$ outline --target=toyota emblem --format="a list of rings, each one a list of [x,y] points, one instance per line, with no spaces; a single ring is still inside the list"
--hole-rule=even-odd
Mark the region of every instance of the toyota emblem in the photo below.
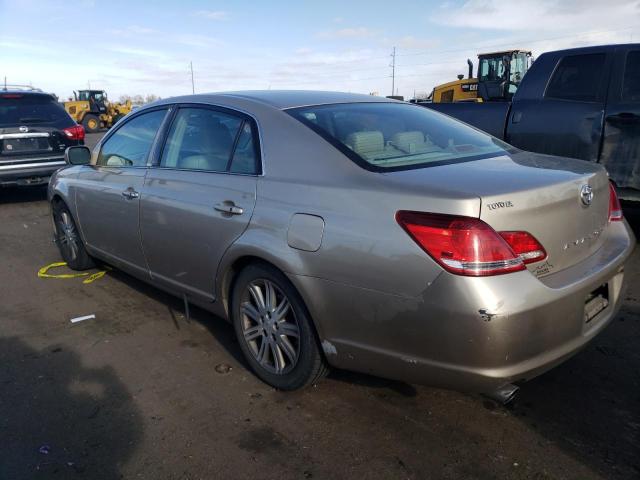
[[[29,130],[27,126],[20,126],[19,129],[20,132],[23,133],[27,133]]]
[[[589,185],[582,185],[580,193],[580,197],[582,202],[585,206],[589,206],[592,202],[594,194],[593,191],[592,187]]]

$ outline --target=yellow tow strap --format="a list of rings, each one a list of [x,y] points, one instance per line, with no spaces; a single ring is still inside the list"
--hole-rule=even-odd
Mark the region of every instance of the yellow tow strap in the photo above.
[[[61,267],[67,266],[67,262],[56,262],[41,268],[38,272],[38,278],[47,278],[66,279],[86,277],[83,281],[83,284],[89,284],[103,277],[107,273],[106,269],[92,274],[88,272],[77,273],[55,274],[48,273],[50,270]]]

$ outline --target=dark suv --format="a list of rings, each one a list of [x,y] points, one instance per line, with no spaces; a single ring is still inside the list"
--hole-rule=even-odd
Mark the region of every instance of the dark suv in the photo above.
[[[85,131],[66,112],[53,95],[45,93],[37,89],[6,86],[0,89],[0,186],[13,185],[36,185],[48,183],[50,176],[58,169],[65,166],[64,153],[67,147],[84,144]]]

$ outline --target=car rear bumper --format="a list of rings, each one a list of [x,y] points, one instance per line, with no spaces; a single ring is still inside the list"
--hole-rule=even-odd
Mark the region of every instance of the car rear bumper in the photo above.
[[[31,160],[22,160],[18,163],[0,163],[0,186],[23,185],[39,185],[48,183],[49,179],[54,172],[61,168],[67,166],[63,157],[51,157],[44,159],[40,158]]]
[[[609,226],[607,242],[595,254],[577,265],[539,279],[527,271],[492,277],[472,278],[443,273],[417,298],[408,298],[344,285],[311,277],[289,276],[302,294],[317,325],[327,359],[333,366],[406,381],[488,393],[506,384],[528,380],[555,366],[577,352],[606,327],[615,316],[624,297],[624,263],[634,249],[635,239],[626,222],[615,222]],[[609,305],[588,322],[584,322],[585,302],[588,294],[607,284]]]

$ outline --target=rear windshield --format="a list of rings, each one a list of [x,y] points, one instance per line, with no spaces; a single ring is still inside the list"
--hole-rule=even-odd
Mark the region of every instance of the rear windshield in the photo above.
[[[24,125],[31,125],[52,126],[58,128],[65,128],[72,125],[73,122],[62,106],[51,97],[46,95],[0,94],[0,127],[14,127]]]
[[[420,106],[401,103],[349,103],[304,107],[287,110],[287,112],[311,128],[364,168],[377,171],[401,170],[454,163],[502,155],[511,148],[509,145],[446,116]]]

